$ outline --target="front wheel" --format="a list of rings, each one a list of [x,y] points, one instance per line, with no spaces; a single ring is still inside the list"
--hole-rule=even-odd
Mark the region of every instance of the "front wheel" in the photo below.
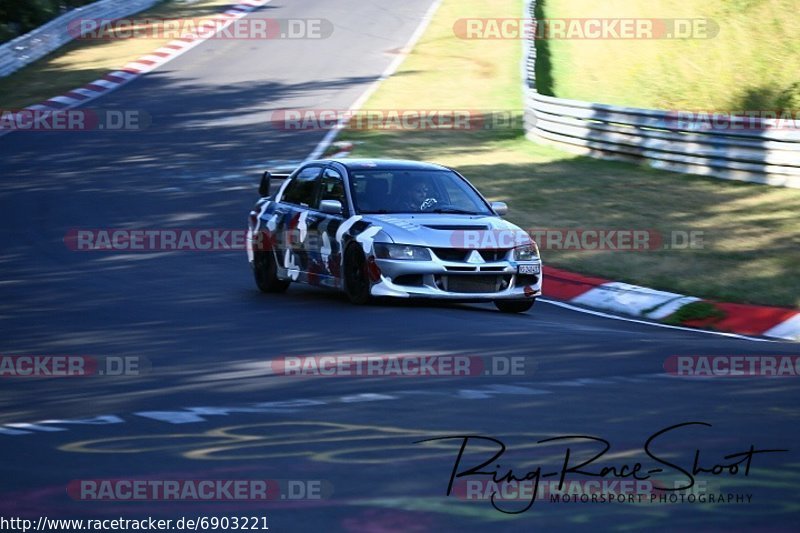
[[[498,300],[494,301],[495,306],[502,312],[507,313],[523,313],[531,309],[535,303],[535,299],[528,300]]]
[[[290,281],[286,280],[282,280],[277,277],[277,266],[273,251],[255,252],[253,265],[255,281],[259,289],[265,293],[281,293],[286,291],[290,285]]]
[[[352,245],[347,248],[345,253],[343,266],[344,270],[344,279],[345,291],[351,303],[358,305],[364,305],[370,302],[371,298],[370,287],[367,270],[367,262],[363,252],[357,245]]]

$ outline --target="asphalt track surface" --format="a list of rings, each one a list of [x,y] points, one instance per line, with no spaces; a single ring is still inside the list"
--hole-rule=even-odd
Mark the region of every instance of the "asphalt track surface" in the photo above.
[[[535,528],[623,530],[788,531],[797,527],[800,472],[796,378],[686,379],[664,375],[664,360],[671,355],[798,355],[797,345],[732,338],[602,318],[539,302],[528,314],[507,317],[484,305],[383,304],[367,308],[353,307],[341,295],[294,286],[284,295],[262,295],[256,290],[243,252],[123,254],[72,252],[64,244],[65,233],[74,228],[243,228],[255,198],[256,168],[272,160],[303,160],[325,132],[282,132],[264,123],[267,111],[285,108],[347,108],[395,57],[419,23],[431,1],[307,1],[272,3],[251,16],[328,18],[337,25],[327,41],[210,41],[92,105],[102,109],[144,109],[154,121],[145,132],[19,133],[0,139],[0,273],[0,354],[67,354],[145,357],[153,368],[141,376],[58,379],[3,379],[0,390],[0,517],[63,518],[266,516],[271,531],[346,531],[351,532],[528,530]],[[698,448],[703,466],[724,463],[723,456],[755,448],[786,448],[790,452],[756,455],[749,475],[698,475],[709,493],[752,494],[751,503],[536,503],[528,512],[513,516],[496,511],[489,502],[444,495],[459,446],[455,440],[433,447],[413,443],[434,436],[475,434],[503,439],[509,450],[500,462],[522,475],[539,464],[560,465],[566,447],[536,447],[532,442],[557,435],[591,435],[606,438],[613,447],[597,466],[648,461],[641,451],[645,439],[662,428],[692,420],[714,425],[679,429],[659,442],[661,456],[690,469]],[[65,492],[71,479],[266,479],[321,480],[334,492],[323,499],[258,502],[77,502]],[[300,378],[269,375],[265,362],[281,356],[328,354],[428,355],[433,354],[522,357],[533,373],[525,376],[393,378]],[[33,427],[8,425],[44,420],[72,420]],[[526,506],[524,501],[501,504],[507,511]]]

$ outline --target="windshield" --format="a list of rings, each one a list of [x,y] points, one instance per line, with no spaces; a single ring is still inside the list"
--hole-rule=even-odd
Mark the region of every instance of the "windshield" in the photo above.
[[[492,213],[484,200],[457,174],[448,170],[358,170],[353,172],[351,182],[357,212],[363,214],[408,213],[441,213],[490,215]]]

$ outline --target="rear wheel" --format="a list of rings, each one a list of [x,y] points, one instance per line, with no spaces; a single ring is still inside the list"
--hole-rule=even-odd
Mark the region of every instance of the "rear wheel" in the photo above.
[[[498,310],[505,313],[523,313],[531,309],[535,303],[535,299],[531,299],[529,300],[496,300],[494,303]]]
[[[370,289],[370,284],[367,271],[367,261],[360,247],[356,245],[352,245],[347,248],[344,258],[344,279],[345,291],[351,303],[358,305],[364,305],[370,302],[371,298]]]
[[[277,266],[273,251],[255,252],[253,265],[255,281],[258,287],[263,293],[281,293],[286,291],[290,285],[290,281],[286,280],[282,280],[277,277]]]

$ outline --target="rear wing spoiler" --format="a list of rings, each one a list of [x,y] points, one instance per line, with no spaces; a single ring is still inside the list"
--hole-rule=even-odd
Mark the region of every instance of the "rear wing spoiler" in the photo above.
[[[259,194],[262,198],[270,196],[273,184],[273,180],[280,180],[282,183],[287,178],[295,171],[297,167],[281,167],[273,169],[267,170],[263,172],[259,186]]]

